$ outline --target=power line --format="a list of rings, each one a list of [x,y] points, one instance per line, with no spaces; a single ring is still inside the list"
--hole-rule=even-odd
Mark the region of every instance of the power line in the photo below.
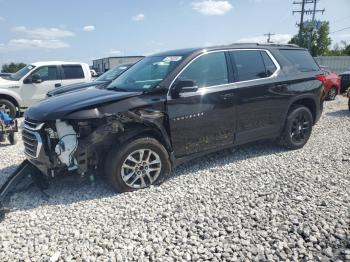
[[[331,32],[330,34],[336,33],[342,31],[349,29],[350,29],[350,25],[349,27],[347,27]]]

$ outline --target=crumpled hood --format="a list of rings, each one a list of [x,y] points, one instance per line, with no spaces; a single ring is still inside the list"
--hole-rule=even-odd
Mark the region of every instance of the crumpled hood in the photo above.
[[[131,97],[136,96],[141,94],[141,92],[118,92],[111,90],[100,89],[94,88],[89,89],[85,89],[78,91],[64,94],[57,96],[50,97],[36,105],[31,107],[27,110],[25,114],[25,118],[33,120],[42,122],[46,121],[50,121],[62,118],[66,115],[86,108],[90,108],[105,103],[113,102],[122,100]]]
[[[48,92],[47,95],[51,97],[52,96],[58,95],[69,92],[76,91],[86,88],[100,85],[105,84],[106,84],[106,81],[90,81],[92,82],[78,83],[69,85],[57,88],[53,90]]]

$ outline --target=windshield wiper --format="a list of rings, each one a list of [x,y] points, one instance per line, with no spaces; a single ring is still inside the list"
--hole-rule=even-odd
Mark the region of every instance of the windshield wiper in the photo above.
[[[118,87],[113,87],[115,88],[107,88],[115,91],[127,92],[131,92],[127,89]]]

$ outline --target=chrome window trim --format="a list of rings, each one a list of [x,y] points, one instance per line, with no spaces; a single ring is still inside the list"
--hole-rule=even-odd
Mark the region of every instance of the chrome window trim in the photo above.
[[[191,93],[186,93],[186,95],[182,94],[183,96],[181,97],[186,97],[196,95],[199,93],[204,93],[202,94],[208,93],[209,89],[213,89],[213,91],[228,90],[235,88],[238,88],[235,85],[242,83],[254,82],[258,82],[264,80],[275,78],[278,74],[280,72],[281,68],[279,64],[275,58],[271,53],[269,50],[261,48],[262,49],[256,48],[247,48],[245,49],[225,49],[209,51],[205,51],[190,61],[176,76],[171,83],[169,87],[167,95],[167,99],[172,99],[171,95],[170,94],[171,89],[174,83],[183,71],[197,59],[200,57],[210,53],[222,52],[241,51],[265,51],[271,59],[277,69],[275,71],[271,76],[267,77],[248,80],[240,81],[224,84],[205,87],[199,88],[198,91]],[[233,87],[229,89],[223,89],[222,87],[228,86],[229,85],[233,86]]]

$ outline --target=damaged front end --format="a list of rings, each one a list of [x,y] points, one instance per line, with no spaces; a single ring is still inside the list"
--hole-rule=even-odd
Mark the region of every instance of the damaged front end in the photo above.
[[[81,175],[93,172],[97,169],[99,164],[103,159],[104,154],[110,147],[115,137],[115,134],[123,130],[123,126],[119,117],[110,116],[102,119],[83,120],[64,120],[60,119],[43,123],[33,121],[26,119],[24,123],[23,138],[27,159],[34,165],[44,174],[48,176],[53,177],[60,174],[74,171]]]
[[[167,133],[164,128],[164,120],[165,114],[157,110],[145,110],[127,111],[123,113],[110,114],[101,112],[96,109],[85,110],[66,116],[66,118],[42,123],[26,119],[24,123],[23,138],[27,159],[34,165],[44,174],[50,177],[69,172],[75,172],[82,176],[93,176],[103,169],[105,156],[111,148],[116,146],[131,137],[135,136],[140,133],[149,131],[160,138],[169,149],[170,143]]]

